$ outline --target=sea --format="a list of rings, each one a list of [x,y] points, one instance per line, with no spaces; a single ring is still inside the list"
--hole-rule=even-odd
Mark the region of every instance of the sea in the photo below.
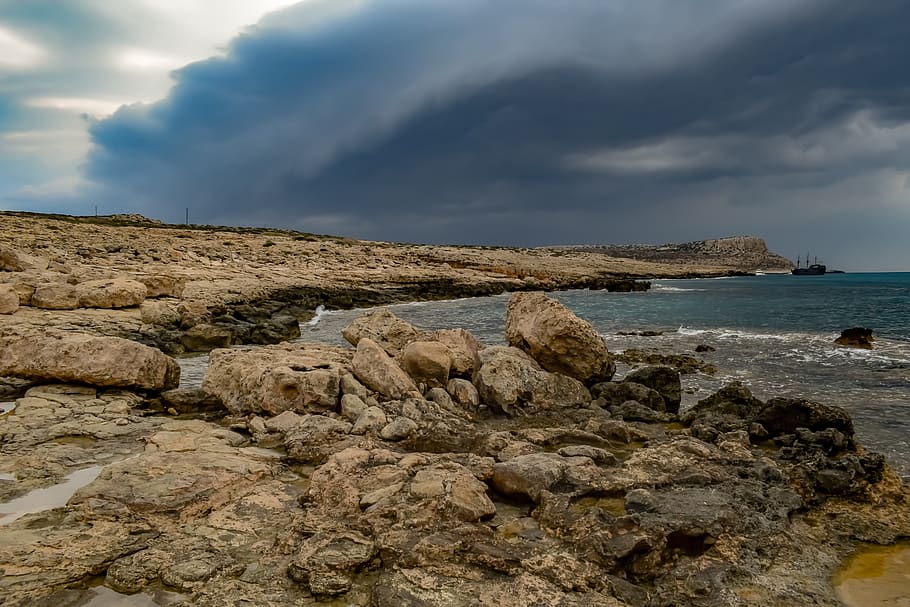
[[[600,331],[612,353],[632,348],[698,356],[718,369],[714,376],[700,373],[683,376],[683,410],[735,379],[747,385],[758,398],[799,397],[846,408],[853,417],[859,441],[869,449],[884,454],[901,476],[910,481],[910,273],[850,273],[815,276],[770,275],[706,279],[654,280],[650,291],[633,293],[578,290],[551,294]],[[422,302],[390,306],[395,314],[423,329],[465,328],[487,345],[504,344],[504,326],[508,294],[499,296],[435,302]],[[301,340],[345,345],[340,330],[364,310],[320,311],[302,330]],[[876,339],[872,350],[837,347],[833,340],[849,327],[871,327]],[[698,345],[712,346],[714,351],[695,354]],[[198,376],[200,370],[184,363],[185,371]],[[620,335],[631,332],[656,332],[660,335]],[[618,379],[630,368],[620,365]]]

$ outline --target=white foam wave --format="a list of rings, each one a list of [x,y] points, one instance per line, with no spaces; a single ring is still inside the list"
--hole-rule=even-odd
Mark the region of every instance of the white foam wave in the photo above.
[[[315,310],[315,316],[306,323],[307,326],[316,326],[327,312],[324,305],[319,305]]]
[[[657,292],[689,292],[704,291],[704,289],[688,288],[684,288],[667,285],[656,284],[652,286],[651,290]]]

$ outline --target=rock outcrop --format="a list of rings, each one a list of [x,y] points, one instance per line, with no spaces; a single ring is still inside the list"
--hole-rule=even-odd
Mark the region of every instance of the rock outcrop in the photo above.
[[[79,382],[96,386],[117,386],[160,391],[177,387],[181,371],[176,361],[157,350],[125,339],[113,337],[98,337],[77,334],[63,335],[45,334],[43,335],[9,336],[0,338],[0,376],[9,376],[66,382]]]
[[[841,335],[836,339],[834,343],[840,346],[867,349],[872,349],[874,341],[873,332],[870,328],[854,327],[842,331]]]
[[[506,323],[506,338],[510,345],[525,351],[547,371],[563,374],[588,384],[609,380],[615,371],[615,366],[603,339],[591,325],[578,317],[562,304],[540,292],[528,293],[516,293],[509,300]]]

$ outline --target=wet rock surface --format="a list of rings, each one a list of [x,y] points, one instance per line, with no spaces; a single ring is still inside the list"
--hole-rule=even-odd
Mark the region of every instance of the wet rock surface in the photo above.
[[[99,467],[97,477],[75,490],[64,506],[0,522],[0,592],[4,606],[58,605],[87,600],[98,583],[111,598],[137,593],[176,605],[318,605],[401,606],[526,605],[602,606],[839,605],[830,575],[860,542],[889,545],[910,534],[910,493],[880,456],[857,446],[849,417],[841,409],[806,400],[758,400],[743,384],[732,384],[680,414],[673,407],[676,373],[645,368],[631,372],[633,381],[599,382],[589,390],[578,379],[549,371],[524,350],[502,346],[479,349],[472,375],[443,380],[435,371],[416,383],[374,335],[359,338],[356,350],[301,344],[215,352],[201,391],[148,392],[70,384],[22,386],[15,410],[0,420],[0,507],[38,488],[54,487],[74,471]]]

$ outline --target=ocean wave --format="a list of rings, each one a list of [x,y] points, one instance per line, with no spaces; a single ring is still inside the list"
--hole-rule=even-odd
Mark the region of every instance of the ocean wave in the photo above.
[[[684,288],[667,285],[658,284],[654,284],[651,289],[652,291],[659,292],[690,292],[703,291],[706,289],[690,288]]]

